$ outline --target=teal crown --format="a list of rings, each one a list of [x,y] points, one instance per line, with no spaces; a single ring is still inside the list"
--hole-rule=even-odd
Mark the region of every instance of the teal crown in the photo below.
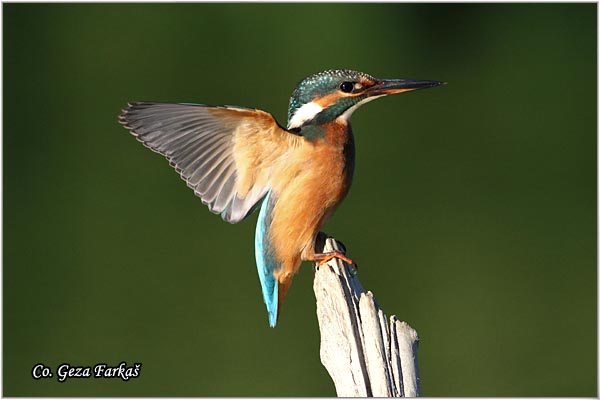
[[[339,90],[340,86],[343,82],[358,82],[362,79],[366,79],[372,81],[376,79],[367,74],[361,72],[350,70],[327,70],[307,77],[298,84],[291,96],[288,113],[288,124],[294,114],[301,106],[321,97],[334,93]],[[344,104],[336,105],[335,109],[323,111],[325,115],[319,120],[325,119],[328,120],[333,119],[342,113],[348,108],[355,104],[363,98],[360,97],[345,99]]]

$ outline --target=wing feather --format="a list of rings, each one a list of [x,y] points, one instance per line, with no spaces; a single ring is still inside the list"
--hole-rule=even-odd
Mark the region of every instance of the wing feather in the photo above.
[[[120,122],[143,144],[154,151],[164,155],[198,197],[208,206],[211,212],[221,215],[223,219],[231,223],[237,223],[250,214],[270,189],[269,180],[272,168],[299,138],[280,127],[271,114],[258,110],[233,107],[215,107],[203,105],[140,102],[129,104],[119,117]]]

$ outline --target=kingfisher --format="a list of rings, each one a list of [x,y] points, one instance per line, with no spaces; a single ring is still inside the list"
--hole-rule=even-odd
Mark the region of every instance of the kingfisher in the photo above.
[[[255,234],[255,259],[270,326],[275,327],[283,300],[302,261],[312,261],[320,265],[336,257],[352,265],[353,261],[340,251],[321,253],[316,251],[315,242],[320,230],[346,196],[351,185],[355,166],[355,143],[349,120],[354,111],[365,103],[384,96],[438,86],[445,82],[408,79],[380,79],[354,70],[328,70],[307,77],[298,83],[290,98],[287,127],[280,125],[270,113],[254,108],[185,103],[131,102],[121,113],[118,120],[145,146],[164,156],[211,212],[221,215],[222,219],[233,224],[240,222],[260,207]]]

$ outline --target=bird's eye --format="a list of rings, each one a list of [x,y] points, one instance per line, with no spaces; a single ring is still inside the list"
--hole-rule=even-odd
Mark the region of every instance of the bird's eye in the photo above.
[[[342,83],[341,82],[340,89],[341,91],[347,93],[351,93],[354,88],[354,84],[351,82],[346,81]]]

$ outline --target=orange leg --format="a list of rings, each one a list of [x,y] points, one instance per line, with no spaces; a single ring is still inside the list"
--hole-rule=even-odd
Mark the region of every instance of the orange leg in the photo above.
[[[351,265],[354,265],[355,263],[343,253],[339,251],[333,251],[335,252],[321,253],[315,253],[310,261],[314,261],[317,262],[317,266],[321,266],[329,261],[334,258],[338,258]]]

